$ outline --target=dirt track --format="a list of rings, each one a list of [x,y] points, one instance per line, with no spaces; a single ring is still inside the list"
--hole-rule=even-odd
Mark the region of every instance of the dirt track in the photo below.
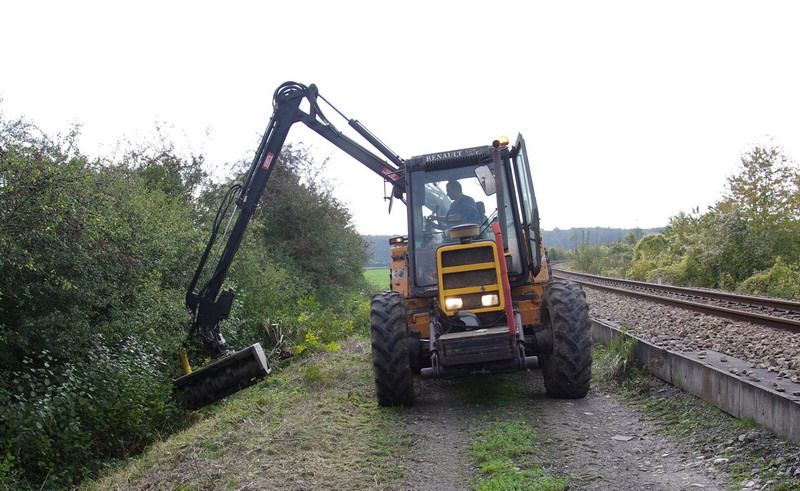
[[[464,453],[472,426],[484,424],[486,420],[477,416],[488,413],[489,419],[513,417],[522,419],[532,425],[539,434],[537,459],[550,475],[571,478],[567,489],[644,489],[667,490],[692,489],[725,489],[725,477],[693,452],[659,436],[653,426],[645,421],[633,410],[621,404],[610,395],[593,389],[585,399],[571,401],[550,399],[545,396],[540,372],[512,375],[520,378],[521,399],[529,401],[528,408],[516,404],[507,408],[493,408],[490,400],[468,403],[462,397],[465,381],[426,381],[418,384],[416,405],[406,416],[406,427],[417,436],[405,467],[408,475],[407,488],[432,490],[465,489],[476,482],[478,472],[465,460]],[[484,381],[491,386],[491,377]]]

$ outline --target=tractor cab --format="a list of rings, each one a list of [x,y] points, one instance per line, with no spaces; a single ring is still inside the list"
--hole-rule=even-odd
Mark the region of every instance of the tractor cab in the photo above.
[[[418,373],[424,378],[444,378],[522,370],[538,366],[538,356],[552,344],[540,316],[545,286],[551,278],[543,263],[537,206],[522,136],[511,149],[507,139],[497,140],[491,145],[417,156],[405,161],[405,179],[408,215],[408,239],[395,238],[392,249],[392,291],[376,295],[373,304],[373,350],[379,401],[384,405],[407,404],[411,399],[409,373]],[[388,325],[380,319],[394,319],[394,305],[402,305],[406,313],[404,325]],[[408,336],[407,346],[389,350],[385,341],[402,335]],[[408,373],[403,369],[384,369],[407,357],[410,361]]]
[[[437,261],[437,251],[442,247],[475,249],[474,242],[495,240],[491,224],[499,224],[503,237],[503,251],[498,252],[506,261],[509,279],[513,285],[531,282],[531,272],[535,277],[540,267],[540,243],[537,206],[526,159],[524,141],[520,135],[515,146],[509,149],[507,144],[490,145],[419,156],[406,160],[406,179],[408,203],[408,259],[410,271],[410,292],[412,296],[428,297],[438,295],[442,286],[439,281],[440,267]]]

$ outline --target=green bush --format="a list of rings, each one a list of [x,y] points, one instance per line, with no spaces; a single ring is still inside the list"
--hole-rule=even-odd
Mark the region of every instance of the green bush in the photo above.
[[[196,268],[222,188],[204,183],[203,157],[178,155],[164,140],[132,148],[115,161],[92,161],[77,150],[77,131],[53,140],[24,120],[6,121],[0,118],[0,301],[0,487],[60,487],[74,485],[114,460],[127,457],[165,433],[181,427],[187,415],[172,403],[170,380],[181,373],[176,354],[186,337],[190,318],[183,304],[185,288]],[[318,169],[304,150],[289,150],[270,184],[273,194],[257,212],[225,286],[237,289],[234,308],[222,331],[234,349],[260,341],[268,351],[284,333],[286,343],[300,351],[338,348],[335,341],[367,325],[362,268],[367,254],[346,210],[315,177]]]
[[[0,351],[0,366],[8,370],[19,369],[22,357],[46,349],[62,360],[86,350],[94,334],[102,334],[111,342],[134,335],[169,349],[183,331],[172,312],[193,269],[193,255],[200,247],[200,236],[191,223],[192,211],[182,197],[169,196],[158,189],[151,189],[138,171],[122,166],[93,164],[77,152],[73,135],[65,142],[52,142],[33,127],[17,122],[0,127],[2,162],[0,166],[0,242],[8,253],[0,256],[0,316],[3,320],[0,342],[7,348]]]
[[[633,249],[630,269],[627,273],[628,277],[638,280],[650,280],[647,275],[661,265],[668,253],[668,243],[663,233],[656,233],[644,236],[637,242]]]
[[[788,265],[779,257],[771,268],[767,271],[753,275],[739,284],[737,291],[744,293],[785,298],[789,299],[800,300],[800,265],[796,264],[792,267]]]
[[[663,233],[645,236],[635,245],[627,274],[634,279],[664,282],[677,285],[716,288],[790,298],[798,298],[798,264],[787,264],[776,258],[800,258],[800,167],[788,158],[778,146],[756,146],[742,156],[740,172],[728,179],[726,195],[704,214],[695,209],[690,213],[681,212],[671,218]],[[574,267],[579,270],[603,274],[625,264],[617,250],[582,243],[574,255]],[[630,243],[636,236],[632,235],[623,242]]]
[[[663,266],[653,269],[645,274],[645,280],[653,282],[661,282],[678,286],[687,286],[704,285],[713,282],[706,267],[694,254],[690,252]]]
[[[304,149],[288,147],[283,151],[267,186],[265,204],[254,217],[251,232],[256,235],[257,245],[267,252],[271,260],[292,271],[304,285],[308,285],[315,298],[325,307],[336,305],[347,292],[369,289],[363,274],[363,268],[369,258],[368,245],[353,227],[351,214],[344,205],[331,195],[331,185],[319,179],[319,167]]]
[[[365,242],[353,228],[349,211],[330,194],[329,186],[318,178],[319,168],[304,149],[288,147],[283,151],[267,186],[265,203],[254,215],[243,244],[232,267],[227,285],[234,288],[236,295],[230,318],[222,329],[231,347],[239,347],[257,341],[271,347],[282,338],[288,351],[298,353],[337,349],[336,341],[350,334],[367,323],[368,315],[364,314],[365,294],[369,289],[363,274],[363,266],[367,260]],[[208,191],[219,196],[220,188]],[[200,201],[212,201],[202,195]]]
[[[295,349],[298,353],[319,351],[321,350],[334,351],[339,348],[336,342],[358,331],[365,331],[368,325],[369,305],[365,298],[358,294],[352,294],[336,309],[323,309],[314,298],[308,298],[302,299],[298,302],[299,312],[296,318],[287,323],[293,333],[297,333],[294,339],[300,341],[295,343]]]
[[[630,268],[633,251],[633,246],[625,242],[616,242],[597,244],[585,243],[579,244],[571,254],[573,266],[576,270],[591,274],[602,275],[617,277],[624,277]]]
[[[550,261],[561,261],[568,260],[570,257],[569,252],[559,247],[548,247],[547,250],[547,256]]]
[[[159,436],[169,425],[177,422],[178,413],[172,401],[169,380],[164,377],[164,362],[151,353],[158,352],[153,347],[132,341],[114,351],[101,344],[98,336],[96,348],[76,360],[59,360],[46,351],[24,360],[25,369],[4,376],[5,390],[0,391],[0,425],[16,431],[3,433],[0,444],[6,456],[6,480],[16,476],[18,485],[27,485],[61,487],[76,483],[111,460],[128,457]]]
[[[280,340],[282,329],[271,329],[273,324],[282,325],[294,316],[298,299],[308,296],[311,292],[311,285],[305,283],[293,272],[271,260],[250,235],[241,249],[231,269],[227,286],[233,288],[236,293],[230,318],[222,327],[230,346],[239,348],[254,342],[260,342],[265,346],[272,346]]]

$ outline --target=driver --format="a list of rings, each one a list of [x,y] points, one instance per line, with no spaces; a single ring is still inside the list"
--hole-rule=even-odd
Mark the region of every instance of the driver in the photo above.
[[[470,223],[479,224],[479,216],[475,200],[472,198],[463,194],[461,184],[457,181],[449,181],[445,188],[448,196],[452,201],[446,217],[446,222],[449,227],[464,223]]]

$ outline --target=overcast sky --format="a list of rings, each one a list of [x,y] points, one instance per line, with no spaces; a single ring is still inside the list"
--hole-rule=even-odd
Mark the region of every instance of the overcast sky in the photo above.
[[[271,100],[275,88],[286,80],[317,84],[322,94],[350,118],[358,119],[402,157],[491,143],[499,135],[525,135],[544,229],[586,226],[649,227],[666,225],[670,216],[699,207],[702,212],[722,196],[727,178],[738,170],[740,154],[770,138],[796,162],[800,157],[800,2],[788,1],[584,1],[569,2],[319,1],[290,2],[0,1],[0,108],[7,118],[23,115],[49,133],[65,132],[73,122],[82,124],[81,151],[93,156],[110,154],[120,138],[147,138],[157,121],[166,123],[178,147],[204,154],[217,170],[236,160],[250,159],[272,111]],[[337,181],[337,196],[350,205],[358,230],[369,235],[405,233],[404,206],[397,206],[388,217],[381,179],[306,128],[296,125],[287,141],[308,143],[319,160],[329,159],[329,176]],[[329,110],[326,115],[342,130],[347,126]]]

